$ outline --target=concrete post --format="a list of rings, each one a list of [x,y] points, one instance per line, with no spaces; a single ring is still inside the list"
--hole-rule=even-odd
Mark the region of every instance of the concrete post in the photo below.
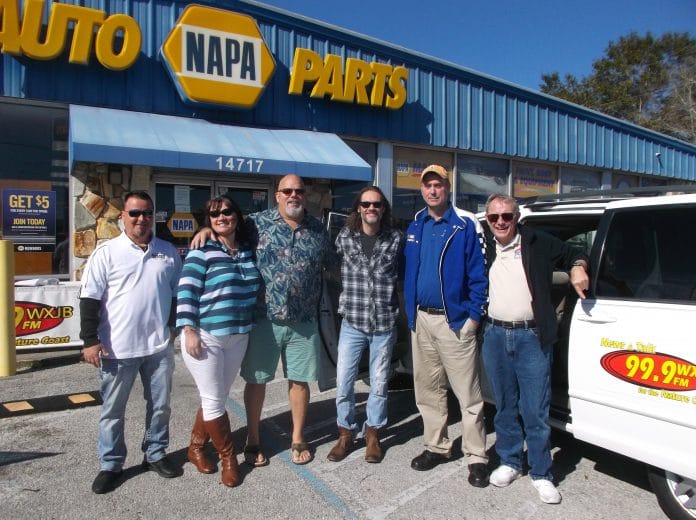
[[[14,274],[15,276],[13,242],[6,240],[0,240],[0,378],[16,374],[16,356],[14,299]]]

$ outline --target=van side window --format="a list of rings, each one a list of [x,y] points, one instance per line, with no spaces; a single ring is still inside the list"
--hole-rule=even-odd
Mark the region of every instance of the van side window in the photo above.
[[[619,211],[613,216],[605,243],[599,269],[596,291],[597,297],[610,297],[652,301],[658,300],[696,303],[696,242],[693,238],[692,230],[696,229],[696,207],[672,207],[663,209],[643,208],[639,210]]]

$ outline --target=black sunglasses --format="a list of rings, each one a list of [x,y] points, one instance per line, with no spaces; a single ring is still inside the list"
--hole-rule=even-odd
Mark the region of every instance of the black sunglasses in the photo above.
[[[359,203],[362,208],[370,208],[368,207],[373,206],[376,208],[381,208],[383,204],[382,201],[360,201]]]
[[[143,216],[146,218],[151,218],[153,215],[153,210],[151,209],[141,210],[134,209],[126,211],[128,212],[129,217],[134,218],[140,218],[138,217]]]
[[[307,191],[303,188],[294,189],[290,188],[285,188],[283,189],[279,189],[278,192],[281,193],[286,196],[290,196],[293,192],[297,194],[298,195],[304,195]]]
[[[489,223],[494,224],[501,218],[505,222],[511,222],[516,214],[509,212],[505,212],[507,213],[495,214],[496,213],[487,214],[486,217]]]
[[[230,208],[224,208],[220,210],[213,210],[209,211],[209,216],[213,218],[216,218],[220,216],[220,215],[229,216],[233,215],[234,211]]]

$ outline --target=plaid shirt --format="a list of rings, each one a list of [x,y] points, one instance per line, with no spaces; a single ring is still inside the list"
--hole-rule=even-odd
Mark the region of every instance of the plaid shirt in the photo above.
[[[382,230],[378,237],[374,246],[372,255],[369,259],[362,250],[361,234],[343,227],[336,240],[336,249],[341,258],[342,291],[340,296],[338,313],[353,327],[366,334],[386,332],[393,328],[398,314],[398,301],[396,287],[401,259],[403,243],[403,234],[395,229]]]

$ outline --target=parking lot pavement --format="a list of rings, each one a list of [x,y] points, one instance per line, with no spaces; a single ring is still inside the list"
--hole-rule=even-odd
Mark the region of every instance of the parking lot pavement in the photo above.
[[[590,519],[619,518],[664,519],[650,490],[640,464],[576,441],[566,435],[554,436],[554,468],[564,500],[559,506],[542,505],[526,476],[505,489],[477,489],[468,485],[466,463],[458,450],[452,461],[426,473],[410,470],[410,459],[421,452],[422,424],[410,389],[390,389],[390,422],[384,433],[385,460],[380,464],[366,464],[363,443],[341,463],[331,463],[325,459],[336,438],[334,393],[313,387],[306,436],[315,451],[316,459],[306,466],[293,466],[288,455],[290,419],[286,381],[280,378],[268,385],[262,425],[262,440],[265,453],[271,458],[270,466],[252,470],[241,464],[242,485],[232,490],[219,484],[219,475],[199,475],[185,457],[193,416],[198,406],[198,393],[181,359],[177,356],[172,401],[170,456],[185,470],[182,477],[169,480],[139,469],[142,456],[139,447],[145,417],[141,386],[134,387],[127,413],[126,440],[130,450],[123,482],[112,494],[94,496],[89,487],[98,470],[95,448],[99,405],[0,418],[0,501],[4,518],[205,518],[332,518],[367,519],[396,518],[555,519],[577,518]],[[68,394],[87,393],[98,389],[98,372],[94,367],[74,362],[56,363],[0,380],[0,402]],[[242,379],[234,383],[228,402],[236,446],[243,447],[245,431]],[[362,413],[368,388],[360,382],[355,390]],[[459,437],[460,429],[457,412],[451,414],[450,436]],[[487,445],[492,446],[496,437],[490,432]]]

